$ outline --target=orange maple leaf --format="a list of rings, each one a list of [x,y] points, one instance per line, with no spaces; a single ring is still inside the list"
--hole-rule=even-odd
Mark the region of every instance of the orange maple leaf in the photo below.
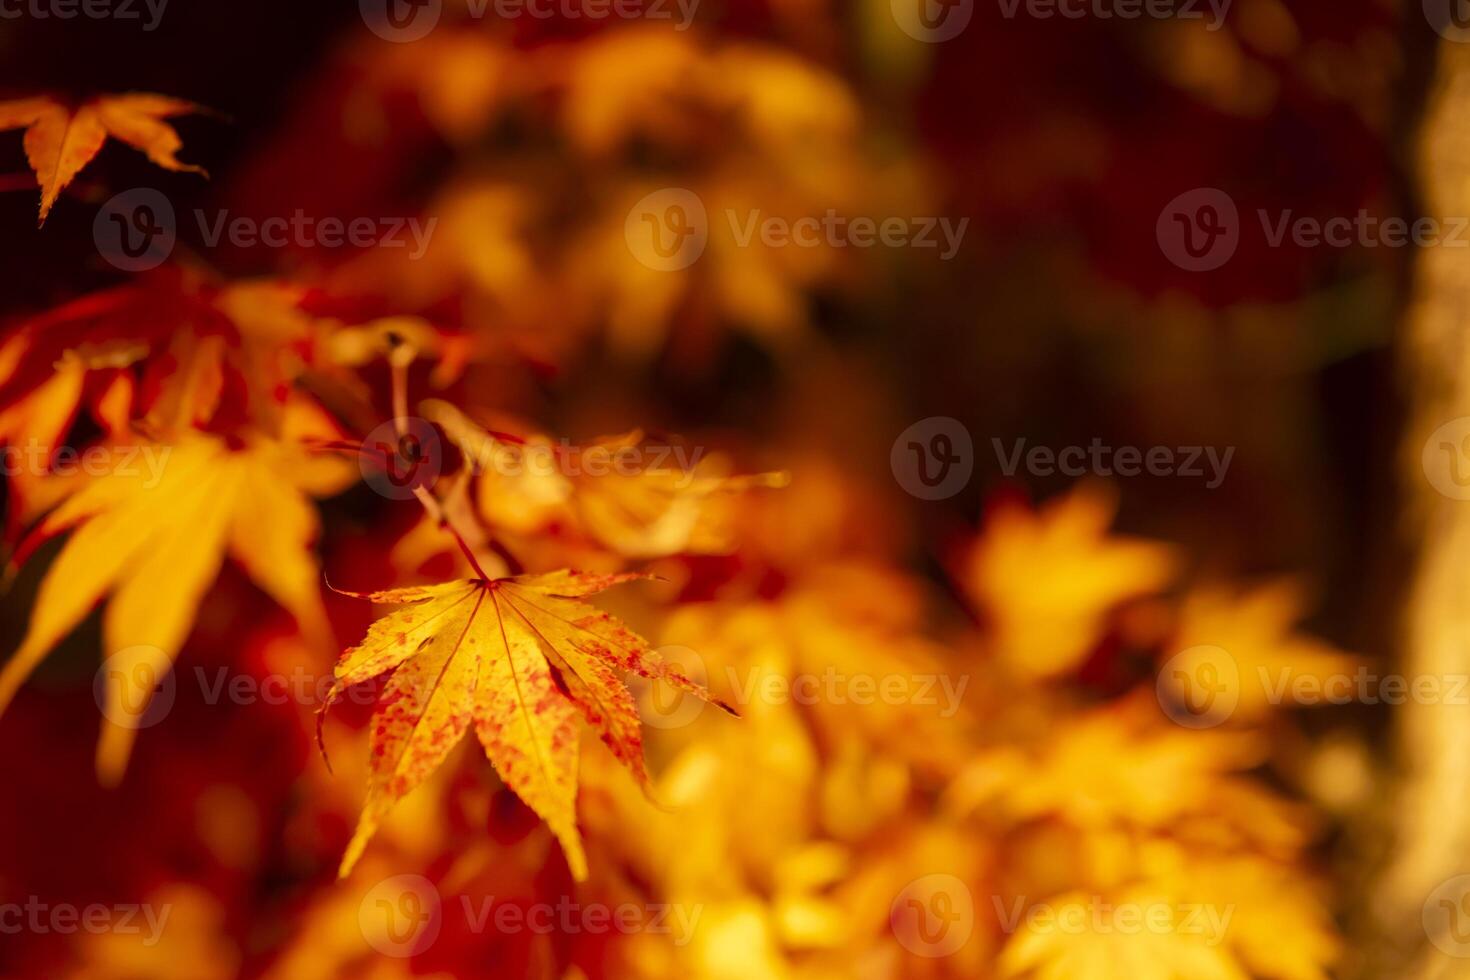
[[[24,149],[41,188],[38,226],[42,225],[59,195],[101,149],[109,135],[145,153],[153,163],[168,170],[206,173],[202,168],[180,162],[175,155],[182,145],[179,135],[163,118],[200,111],[199,107],[188,101],[155,94],[136,93],[95,97],[74,109],[48,95],[0,102],[0,131],[25,127]]]
[[[579,713],[615,755],[646,786],[640,723],[632,697],[613,669],[659,679],[735,713],[661,658],[645,641],[618,620],[578,599],[640,575],[561,572],[491,580],[474,579],[360,595],[375,602],[403,605],[372,624],[362,644],[347,651],[337,665],[328,707],[347,687],[393,671],[375,711],[370,742],[370,783],[363,812],[338,874],[348,876],[380,822],[397,801],[421,784],[455,747],[472,721],[487,755],[506,784],[545,821],[561,843],[574,877],[584,880],[588,869],[575,821]]]

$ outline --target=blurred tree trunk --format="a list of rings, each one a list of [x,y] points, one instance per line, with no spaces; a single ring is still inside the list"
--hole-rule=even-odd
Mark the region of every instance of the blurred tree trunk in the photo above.
[[[1402,670],[1408,677],[1470,674],[1470,500],[1454,499],[1438,491],[1426,473],[1425,445],[1434,433],[1433,459],[1447,470],[1452,461],[1436,430],[1449,421],[1470,415],[1470,248],[1439,246],[1418,249],[1404,334],[1404,365],[1411,410],[1401,461],[1410,511],[1406,529],[1420,549],[1404,619]],[[1402,781],[1386,804],[1392,807],[1382,827],[1389,852],[1385,866],[1367,898],[1376,936],[1359,965],[1363,977],[1470,978],[1470,959],[1449,956],[1429,942],[1422,914],[1431,894],[1445,880],[1470,871],[1470,707],[1414,704],[1410,701],[1396,711],[1395,765]],[[1415,150],[1414,169],[1422,214],[1443,219],[1470,215],[1470,44],[1441,41]],[[1459,430],[1452,433],[1455,451],[1463,454]]]

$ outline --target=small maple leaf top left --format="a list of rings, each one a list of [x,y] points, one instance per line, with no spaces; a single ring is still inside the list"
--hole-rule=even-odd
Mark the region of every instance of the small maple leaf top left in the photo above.
[[[145,153],[153,163],[170,171],[205,172],[199,167],[181,162],[175,157],[183,142],[165,118],[201,111],[194,103],[162,95],[137,93],[94,97],[74,108],[48,95],[0,102],[0,131],[25,127],[24,150],[41,188],[38,226],[43,223],[61,192],[99,152],[109,135]]]

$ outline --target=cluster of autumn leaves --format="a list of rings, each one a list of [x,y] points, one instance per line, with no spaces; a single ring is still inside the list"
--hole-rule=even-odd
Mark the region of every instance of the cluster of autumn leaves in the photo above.
[[[366,148],[396,139],[385,105],[406,92],[460,165],[424,209],[445,218],[422,262],[383,249],[325,263],[310,277],[237,280],[174,264],[27,320],[0,345],[0,440],[55,450],[82,430],[115,461],[151,453],[160,469],[118,465],[99,475],[19,471],[10,476],[9,532],[20,565],[61,534],[18,647],[0,670],[0,707],[100,603],[107,674],[97,772],[109,784],[122,781],[148,702],[126,687],[136,662],[186,664],[200,609],[228,561],[291,616],[295,630],[271,646],[270,662],[328,669],[336,639],[347,640],[325,703],[304,708],[337,772],[313,758],[296,777],[303,801],[287,832],[355,818],[356,832],[327,835],[343,880],[321,873],[324,847],[304,847],[289,909],[265,902],[253,913],[275,922],[267,952],[249,951],[209,890],[181,879],[157,889],[183,922],[154,950],[121,953],[126,936],[92,936],[77,954],[76,976],[232,976],[251,955],[261,976],[403,977],[424,972],[369,948],[358,923],[365,896],[386,876],[427,873],[444,896],[488,894],[526,903],[573,891],[582,904],[657,903],[700,913],[680,944],[654,929],[562,938],[522,933],[497,949],[509,971],[640,977],[945,976],[1199,978],[1323,978],[1339,950],[1329,904],[1310,858],[1322,815],[1277,787],[1267,735],[1290,725],[1254,679],[1276,666],[1318,676],[1351,669],[1351,659],[1294,631],[1302,604],[1287,585],[1242,592],[1191,583],[1170,546],[1111,535],[1114,500],[1091,485],[1036,509],[1006,501],[993,508],[950,567],[951,599],[906,570],[899,492],[835,453],[793,437],[750,467],[713,452],[689,466],[621,470],[513,465],[536,451],[555,459],[571,450],[476,381],[599,352],[634,370],[654,355],[706,366],[721,350],[712,326],[754,337],[790,366],[812,355],[807,295],[820,288],[863,289],[858,257],[827,248],[791,256],[721,245],[687,271],[652,270],[627,252],[622,222],[631,204],[661,185],[692,187],[712,211],[918,213],[921,163],[872,153],[856,96],[838,76],[777,48],[633,26],[528,51],[482,28],[446,28],[413,45],[374,45],[349,54],[358,82],[333,123]],[[0,104],[0,126],[21,127],[47,212],[109,134],[177,171],[176,99],[125,95],[67,108],[44,97]],[[395,461],[367,436],[407,414],[428,424],[436,476],[384,505],[417,514],[386,532],[321,519]],[[1154,674],[1173,654],[1204,645],[1228,649],[1243,678],[1236,711],[1203,731],[1178,724],[1161,703]],[[339,582],[382,609],[364,632],[342,638],[322,576],[336,549],[366,548],[391,580]],[[1197,929],[1044,928],[1030,912],[1099,906],[1214,910]],[[958,912],[962,941],[938,948],[903,920],[901,899]],[[545,825],[517,825],[481,761],[455,756],[468,741],[484,751],[501,783]],[[485,951],[464,936],[442,939],[436,970]],[[369,718],[333,705],[367,683],[380,685]],[[614,453],[656,442],[637,431],[576,450]],[[507,146],[488,137],[510,121],[535,133]]]

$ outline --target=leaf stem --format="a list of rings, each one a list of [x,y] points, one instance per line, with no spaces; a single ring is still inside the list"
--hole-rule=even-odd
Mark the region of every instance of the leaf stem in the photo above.
[[[487,573],[477,553],[477,547],[490,547],[509,559],[509,555],[495,547],[465,509],[446,507],[424,486],[415,486],[413,492],[429,517],[439,527],[449,532],[479,579],[488,582],[491,578]],[[392,411],[394,415],[394,428],[400,440],[408,436],[408,368],[415,356],[413,348],[400,340],[390,353]],[[515,562],[511,559],[506,562],[513,574]]]

